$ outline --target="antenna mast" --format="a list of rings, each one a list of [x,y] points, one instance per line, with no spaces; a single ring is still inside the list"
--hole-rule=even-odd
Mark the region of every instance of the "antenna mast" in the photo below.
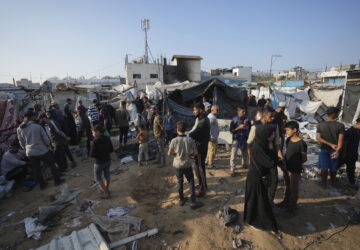
[[[145,33],[145,51],[144,58],[146,65],[148,62],[148,47],[147,36],[147,32],[149,29],[150,28],[149,23],[149,19],[145,19],[141,21],[141,27],[142,29]]]

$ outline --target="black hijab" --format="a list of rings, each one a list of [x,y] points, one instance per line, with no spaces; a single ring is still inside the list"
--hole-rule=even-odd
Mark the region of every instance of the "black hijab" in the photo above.
[[[263,125],[256,127],[255,136],[255,138],[254,143],[251,150],[251,166],[255,167],[258,170],[264,175],[270,170],[268,169],[275,167],[275,163],[273,158],[273,154],[269,147],[269,143],[268,139],[273,133],[273,131],[269,126]]]

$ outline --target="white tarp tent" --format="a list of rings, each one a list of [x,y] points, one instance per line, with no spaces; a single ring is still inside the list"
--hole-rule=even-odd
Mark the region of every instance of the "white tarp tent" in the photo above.
[[[343,91],[343,89],[322,90],[314,89],[313,89],[314,96],[319,100],[323,102],[327,107],[336,106]]]

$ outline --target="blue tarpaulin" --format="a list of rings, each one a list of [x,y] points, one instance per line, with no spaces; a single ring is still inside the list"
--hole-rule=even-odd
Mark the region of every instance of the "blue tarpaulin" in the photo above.
[[[345,79],[343,78],[341,79],[330,79],[328,80],[328,84],[344,84],[345,83]]]
[[[281,87],[300,87],[304,86],[304,81],[288,81],[283,83],[282,82]]]

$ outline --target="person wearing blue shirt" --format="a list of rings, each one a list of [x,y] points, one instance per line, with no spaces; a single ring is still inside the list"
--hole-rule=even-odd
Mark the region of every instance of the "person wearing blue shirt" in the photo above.
[[[231,176],[233,177],[235,176],[236,160],[238,149],[240,149],[240,154],[241,164],[242,168],[247,168],[247,162],[248,164],[247,156],[248,158],[247,151],[247,141],[249,134],[251,121],[250,117],[246,116],[246,112],[244,106],[237,109],[238,116],[234,117],[231,122],[230,127],[230,131],[232,134],[232,145],[230,162],[230,166]]]

